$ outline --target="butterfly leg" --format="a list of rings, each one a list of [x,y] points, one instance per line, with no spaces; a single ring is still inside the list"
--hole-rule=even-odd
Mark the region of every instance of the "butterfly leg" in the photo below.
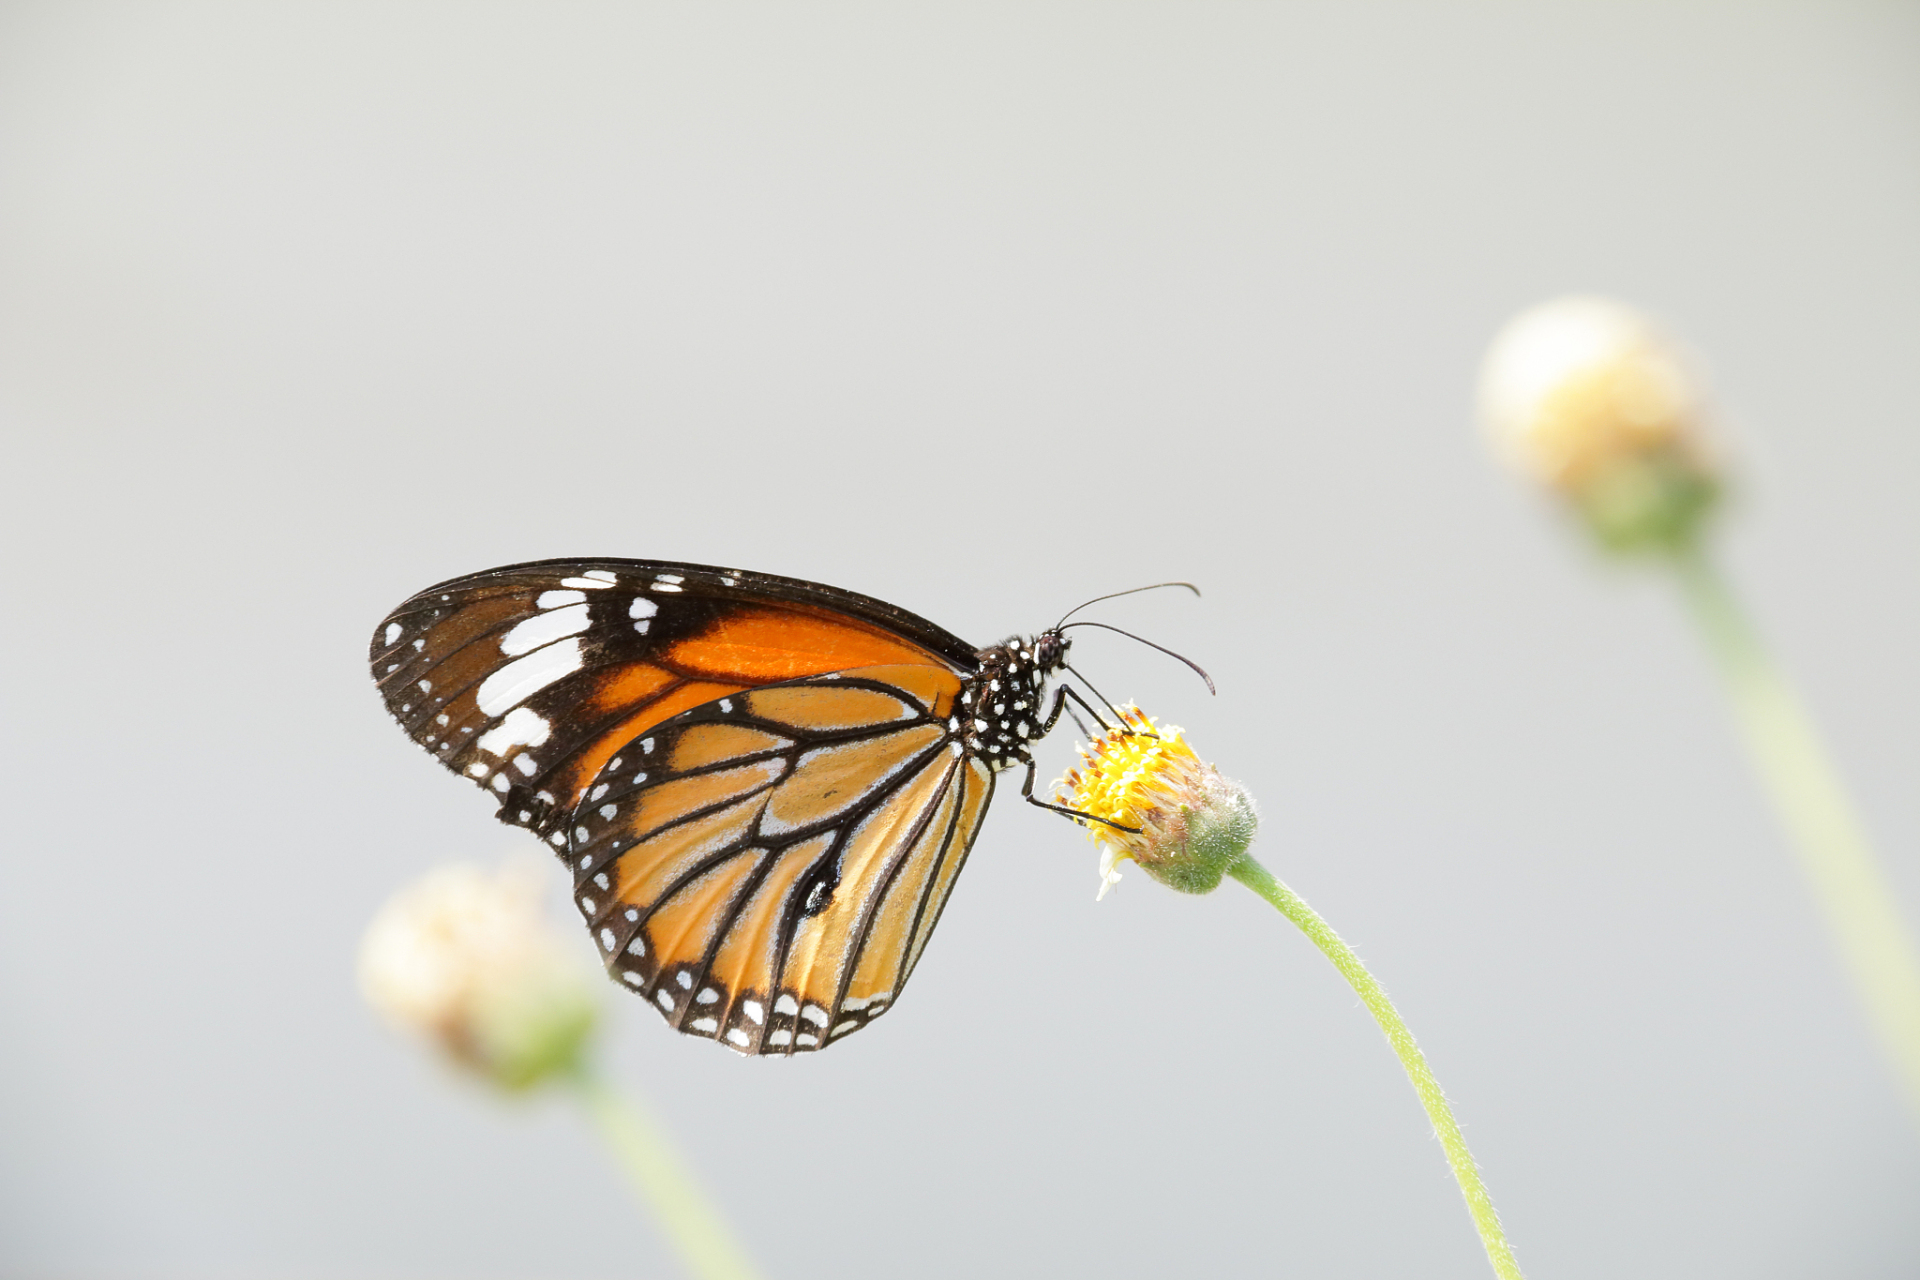
[[[1026,762],[1027,771],[1022,790],[1022,796],[1029,804],[1079,820],[1098,822],[1124,832],[1138,834],[1140,829],[1123,825],[1105,818],[1041,800],[1032,795],[1037,765],[1030,757]]]
[[[1066,702],[1069,696],[1091,715],[1103,731],[1112,732],[1106,721],[1077,691],[1063,682],[1056,689],[1052,708],[1035,737],[1044,737],[1052,731],[1066,706]],[[1082,732],[1090,739],[1093,735],[1087,734],[1082,725]],[[1075,722],[1079,723],[1076,715]]]
[[[1078,691],[1063,682],[1056,690],[1053,707],[1035,737],[1044,737],[1054,728],[1063,710],[1069,710],[1066,706],[1066,700],[1070,697],[1091,715],[1104,732],[1114,732],[1113,728],[1085,699]],[[1138,734],[1156,738],[1160,736],[1147,730],[1130,727],[1124,717],[1120,717],[1120,734],[1127,736]],[[1084,737],[1093,738],[1074,714],[1074,720]]]
[[[1157,738],[1158,734],[1148,729],[1136,728],[1130,725],[1125,715],[1118,711],[1109,700],[1077,671],[1063,662],[1062,667],[1087,686],[1102,702],[1120,723],[1119,732],[1126,736],[1141,735]],[[1073,695],[1083,708],[1087,709],[1101,725],[1103,729],[1109,729],[1104,720],[1075,691]],[[1061,684],[1062,693],[1069,692],[1069,685]]]

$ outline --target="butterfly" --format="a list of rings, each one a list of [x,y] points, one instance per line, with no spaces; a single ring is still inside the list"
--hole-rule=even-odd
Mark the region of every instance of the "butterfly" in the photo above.
[[[1024,764],[1027,801],[1084,820],[1101,821],[1034,797],[1031,746],[1052,729],[1070,700],[1102,719],[1070,684],[1050,685],[1072,646],[1065,621],[1035,636],[978,649],[925,619],[877,599],[804,580],[669,561],[541,560],[456,578],[413,595],[379,624],[370,647],[371,668],[389,711],[417,744],[497,799],[500,819],[543,837],[572,871],[574,898],[611,976],[655,1005],[673,1028],[756,1056],[818,1050],[863,1027],[893,1006],[918,961],[970,851],[1001,771]]]

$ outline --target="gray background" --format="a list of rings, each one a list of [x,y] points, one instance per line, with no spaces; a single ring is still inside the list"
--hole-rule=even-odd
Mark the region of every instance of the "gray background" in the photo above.
[[[1743,484],[1724,550],[1774,643],[1803,683],[1915,918],[1920,918],[1920,506],[1920,13],[1911,4],[671,5],[11,4],[0,10],[0,414],[5,415],[5,769],[11,786],[0,900],[0,1273],[52,1277],[632,1277],[674,1268],[592,1138],[557,1101],[511,1108],[449,1080],[362,1007],[351,979],[357,935],[387,893],[433,864],[529,849],[386,722],[362,665],[369,628],[410,591],[494,563],[565,554],[686,558],[806,576],[896,600],[979,642],[1041,627],[1085,596],[1171,576],[1201,580],[1207,598],[1145,597],[1102,612],[1208,664],[1220,698],[1150,650],[1083,632],[1083,670],[1177,723],[1264,801],[1263,856],[1352,939],[1397,997],[1449,1090],[1532,1277],[1900,1277],[1920,1269],[1920,1150],[1736,743],[1698,647],[1659,580],[1608,568],[1486,457],[1470,421],[1473,368],[1494,327],[1520,306],[1575,288],[1650,306],[1707,354]],[[1134,874],[1097,907],[1093,849],[1070,825],[1002,798],[906,1002],[877,1029],[811,1061],[745,1062],[619,1005],[610,1067],[655,1102],[772,1277],[1179,1274],[1482,1277],[1487,1267],[1421,1112],[1378,1032],[1322,958],[1247,893],[1185,900]]]

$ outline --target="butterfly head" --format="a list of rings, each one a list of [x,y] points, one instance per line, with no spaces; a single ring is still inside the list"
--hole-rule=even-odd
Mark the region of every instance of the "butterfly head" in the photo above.
[[[1042,674],[1050,674],[1061,667],[1071,646],[1071,639],[1057,629],[1049,629],[1033,639],[1031,643],[1034,665]]]

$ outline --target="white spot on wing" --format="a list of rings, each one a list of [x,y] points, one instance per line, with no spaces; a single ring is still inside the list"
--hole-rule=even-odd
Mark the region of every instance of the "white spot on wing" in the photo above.
[[[656,993],[656,1001],[663,1011],[671,1013],[674,1007],[674,998],[669,991],[662,989]]]
[[[750,1041],[750,1035],[743,1029],[737,1027],[731,1029],[726,1033],[726,1037],[729,1042],[740,1047],[746,1047]]]
[[[801,1009],[801,1016],[808,1021],[825,1028],[829,1019],[827,1012],[823,1009],[815,1005],[810,1004]]]
[[[478,708],[487,716],[499,716],[549,685],[582,668],[584,661],[579,639],[570,637],[507,663],[482,682],[476,694]]]
[[[690,1025],[694,1032],[710,1033],[718,1029],[717,1020],[711,1017],[702,1017],[694,1020]]]
[[[764,1019],[764,1008],[758,1001],[748,1000],[743,1002],[742,1009],[750,1020],[757,1024],[761,1024]]]
[[[588,607],[584,602],[532,616],[517,624],[502,636],[499,646],[502,653],[511,657],[525,654],[564,637],[581,633],[591,625]]]
[[[644,976],[636,970],[622,970],[621,975],[622,979],[632,985],[637,986],[643,985],[645,981]]]
[[[783,993],[775,1000],[774,1013],[790,1015],[798,1012],[799,1006],[795,998],[790,993]]]
[[[629,610],[629,617],[635,619],[645,619],[653,617],[657,613],[658,607],[656,602],[645,597],[636,596],[632,601]]]
[[[605,571],[588,571],[589,576],[567,578],[562,580],[562,587],[593,589],[607,589],[613,585],[612,575],[598,576]]]
[[[537,607],[544,610],[579,604],[585,600],[584,592],[571,590],[548,590],[537,597],[535,602]]]
[[[516,745],[542,746],[550,739],[551,725],[547,719],[527,707],[515,707],[493,728],[476,739],[476,746],[494,755],[503,756]]]
[[[396,642],[404,629],[396,622],[386,625],[384,636],[384,643],[390,645]]]
[[[792,1039],[791,1031],[784,1029],[779,1029],[771,1032],[768,1037],[768,1042],[773,1045],[780,1046],[788,1045]]]
[[[626,948],[628,953],[638,957],[644,957],[646,950],[643,935],[637,934],[630,940]]]

